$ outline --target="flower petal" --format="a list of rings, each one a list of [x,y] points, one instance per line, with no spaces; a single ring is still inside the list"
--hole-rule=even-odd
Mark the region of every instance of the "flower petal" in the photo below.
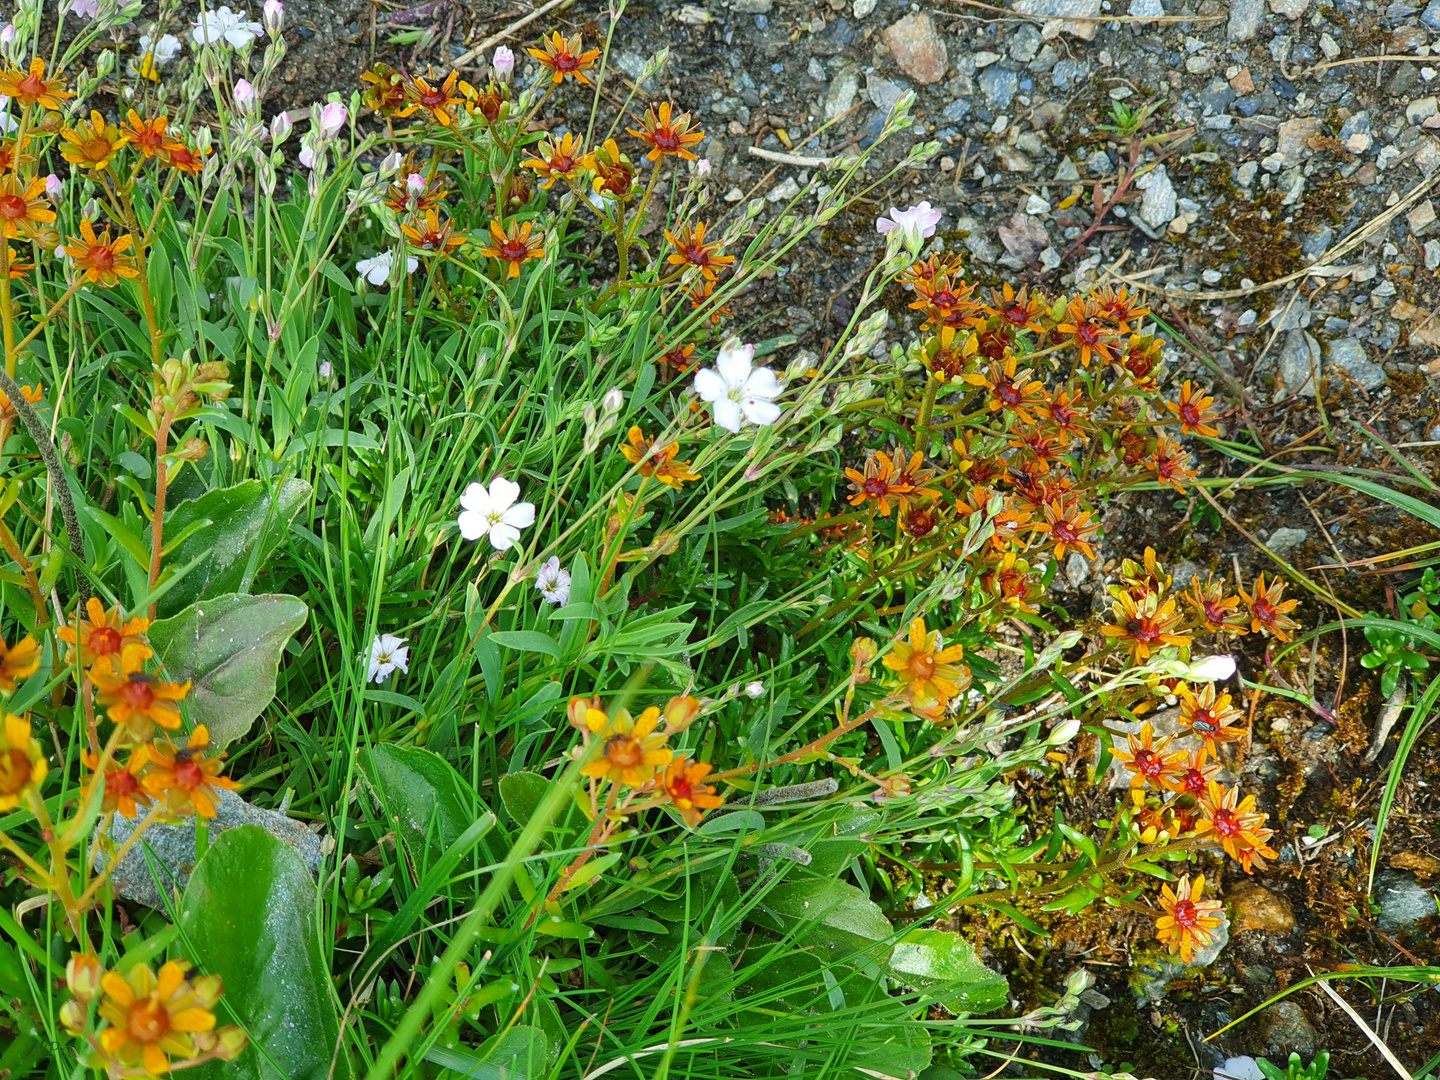
[[[460,512],[457,522],[460,533],[465,540],[473,541],[478,539],[485,534],[489,527],[485,516],[478,511],[468,510]]]
[[[721,397],[713,401],[713,416],[715,424],[733,433],[739,433],[743,417],[741,406],[728,398]]]
[[[714,402],[724,397],[727,389],[723,380],[717,372],[704,367],[696,372],[694,384],[697,393],[705,402]]]
[[[747,344],[731,348],[722,348],[716,358],[716,368],[720,376],[729,387],[743,386],[752,372],[754,345]]]
[[[489,493],[492,512],[497,513],[503,512],[514,504],[520,493],[519,485],[502,476],[497,475],[492,480],[489,487]]]
[[[484,486],[477,482],[471,482],[460,496],[460,505],[465,509],[484,513],[489,510],[490,502],[490,497]]]

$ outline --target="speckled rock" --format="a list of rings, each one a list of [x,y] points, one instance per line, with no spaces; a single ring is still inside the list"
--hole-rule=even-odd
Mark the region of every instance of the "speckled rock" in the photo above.
[[[911,78],[922,84],[939,82],[946,74],[948,59],[945,43],[929,13],[921,12],[908,15],[885,29],[882,36],[885,45],[902,71]]]
[[[1266,931],[1276,933],[1287,933],[1296,926],[1292,906],[1287,898],[1254,882],[1244,881],[1227,891],[1225,901],[1230,905],[1233,928],[1237,933],[1250,930]]]

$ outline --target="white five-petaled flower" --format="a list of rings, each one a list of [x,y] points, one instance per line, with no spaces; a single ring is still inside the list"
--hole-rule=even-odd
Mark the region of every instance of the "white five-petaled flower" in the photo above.
[[[370,285],[379,286],[389,283],[394,259],[394,252],[386,248],[370,258],[361,260],[356,263],[356,270]],[[419,265],[418,257],[407,256],[407,273],[414,273]]]
[[[915,206],[902,210],[892,207],[889,216],[876,218],[876,228],[879,233],[886,236],[899,229],[902,244],[907,247],[918,249],[923,240],[933,236],[943,215],[942,211],[933,208],[928,201],[923,201]]]
[[[570,573],[561,567],[558,557],[552,555],[537,571],[535,585],[545,601],[551,604],[562,607],[568,603],[572,581]]]
[[[474,541],[488,534],[492,548],[501,551],[507,550],[519,539],[521,530],[534,523],[535,509],[533,503],[516,501],[520,493],[520,486],[498,474],[491,482],[488,489],[478,482],[470,483],[460,497],[462,511],[458,517],[458,526],[463,539]]]
[[[370,647],[367,672],[367,680],[380,683],[397,669],[408,674],[408,647],[403,638],[388,634],[379,634],[372,642]]]
[[[236,12],[226,5],[216,9],[203,12],[197,20],[192,35],[196,46],[224,43],[237,50],[247,47],[259,36],[264,33],[261,23],[248,20],[244,11]]]
[[[714,369],[704,368],[696,372],[694,386],[701,399],[712,405],[714,422],[729,431],[738,433],[744,421],[760,426],[772,425],[780,416],[781,408],[773,402],[782,389],[773,371],[767,367],[753,368],[754,345],[740,345],[733,338],[722,346],[716,358]]]
[[[1236,663],[1232,655],[1221,654],[1206,657],[1191,663],[1186,678],[1193,681],[1225,681],[1235,674]]]
[[[142,54],[149,53],[156,64],[163,64],[174,58],[182,49],[182,43],[178,37],[170,34],[164,34],[157,40],[152,40],[147,34],[142,34],[139,40],[140,49]]]

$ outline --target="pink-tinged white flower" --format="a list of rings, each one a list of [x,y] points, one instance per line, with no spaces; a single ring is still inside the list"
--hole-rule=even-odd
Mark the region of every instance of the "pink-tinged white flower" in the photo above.
[[[327,137],[333,137],[343,128],[347,121],[348,115],[347,108],[340,102],[330,102],[323,107],[320,114],[320,127]]]
[[[247,79],[241,78],[236,81],[233,91],[233,98],[237,107],[243,113],[249,113],[258,103],[258,95],[253,85]]]
[[[303,145],[297,157],[300,164],[307,169],[313,169],[315,166],[315,148],[307,142]]]
[[[99,16],[99,0],[73,0],[70,9],[70,13],[78,17],[92,19]]]
[[[284,8],[281,0],[266,0],[262,13],[262,21],[267,35],[272,39],[278,36],[283,28],[284,16]]]
[[[248,20],[244,11],[236,12],[226,5],[201,13],[194,26],[192,37],[197,46],[225,44],[236,50],[241,50],[251,45],[257,37],[265,33],[261,23]]]
[[[782,409],[773,402],[782,389],[773,371],[767,367],[753,368],[754,346],[730,339],[722,347],[716,358],[714,369],[704,368],[696,372],[694,383],[696,391],[701,399],[711,404],[714,422],[725,429],[738,434],[745,421],[760,426],[769,426],[779,418]]]
[[[565,606],[569,601],[572,579],[570,573],[561,567],[558,557],[552,555],[537,571],[535,585],[544,600],[548,603],[561,607]]]
[[[1207,657],[1191,663],[1185,677],[1187,680],[1201,682],[1224,681],[1235,675],[1236,663],[1233,656],[1221,654]]]
[[[513,72],[515,65],[515,55],[509,48],[502,45],[495,50],[492,60],[492,67],[498,77],[503,80],[508,79]]]
[[[902,210],[892,207],[889,216],[876,218],[876,230],[885,237],[898,230],[904,246],[918,250],[923,241],[934,235],[939,222],[943,216],[943,212],[932,207],[928,201],[923,201],[915,206]]]
[[[17,32],[13,22],[7,22],[0,30],[0,44],[9,45],[15,41],[17,36]]]
[[[397,174],[403,165],[403,156],[398,152],[394,152],[382,159],[378,171],[382,178],[388,178]]]
[[[356,264],[356,271],[372,286],[381,286],[389,283],[394,261],[394,251],[387,249],[368,259],[359,260]],[[414,274],[420,262],[417,257],[407,255],[407,273]]]
[[[367,680],[380,683],[396,670],[408,674],[408,647],[403,638],[388,634],[379,634],[372,642],[370,647],[367,670]]]
[[[696,164],[696,170],[698,175],[703,177],[709,174],[712,168],[712,164],[708,158],[700,158]]]
[[[270,127],[270,135],[273,146],[279,146],[286,141],[293,130],[293,122],[286,111],[280,111],[272,120]]]
[[[764,696],[766,691],[762,680],[755,680],[744,686],[744,692],[746,696],[752,699],[758,699]]]
[[[329,379],[333,369],[331,361],[326,360],[321,362],[318,369],[318,374],[321,379]]]
[[[412,196],[419,196],[425,193],[428,186],[426,178],[421,173],[410,173],[406,179],[406,188],[408,193]]]
[[[461,511],[457,522],[461,536],[467,540],[473,541],[487,535],[493,548],[500,551],[507,550],[519,540],[522,529],[534,524],[535,510],[533,503],[516,501],[520,493],[520,486],[501,476],[495,476],[487,488],[477,482],[470,483],[460,497]]]
[[[47,197],[54,202],[58,202],[63,196],[64,185],[60,178],[55,174],[52,173],[46,176],[45,189]]]

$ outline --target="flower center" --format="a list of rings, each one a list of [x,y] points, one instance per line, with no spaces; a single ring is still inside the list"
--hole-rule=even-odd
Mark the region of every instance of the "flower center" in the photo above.
[[[1140,773],[1148,777],[1157,777],[1162,771],[1163,764],[1158,754],[1149,750],[1141,749],[1136,751],[1134,758],[1135,766]]]
[[[112,151],[111,144],[106,140],[97,136],[83,144],[83,151],[88,158],[94,161],[100,161],[109,156]]]
[[[657,127],[651,136],[658,147],[667,150],[673,150],[678,148],[680,144],[679,138],[672,129],[665,127]]]
[[[1197,769],[1189,769],[1184,775],[1182,779],[1183,786],[1188,793],[1197,797],[1204,795],[1208,787],[1208,783],[1204,773]]]
[[[428,109],[434,109],[442,107],[446,104],[447,95],[438,89],[431,89],[421,94],[419,99],[421,104]]]
[[[1199,920],[1198,913],[1193,902],[1187,900],[1183,900],[1176,903],[1173,915],[1176,924],[1188,930],[1193,930],[1199,927]]]
[[[1073,541],[1079,538],[1078,530],[1069,522],[1063,519],[1054,523],[1052,527],[1055,536],[1060,539],[1066,541]]]
[[[23,750],[16,748],[0,751],[0,794],[13,796],[23,789],[30,780],[32,771],[31,764]]]
[[[889,489],[888,484],[882,479],[878,477],[873,477],[865,480],[863,486],[866,493],[871,496],[878,498],[887,494]]]
[[[936,672],[937,664],[934,655],[927,653],[917,653],[909,660],[909,669],[916,679],[926,680],[932,678]]]
[[[113,269],[115,264],[114,252],[110,246],[102,244],[98,244],[91,247],[87,253],[87,260],[95,269],[105,271]]]
[[[28,205],[25,199],[16,194],[8,194],[0,198],[0,216],[13,220],[26,218],[28,210]]]
[[[560,53],[555,56],[553,61],[557,70],[564,72],[568,72],[576,70],[578,63],[578,58],[566,51]]]
[[[1273,620],[1275,616],[1275,609],[1268,601],[1262,598],[1257,598],[1254,603],[1254,613],[1256,618],[1263,623],[1267,623]]]
[[[105,780],[107,791],[118,796],[130,795],[139,790],[140,786],[138,779],[127,769],[122,768],[107,773]]]
[[[155,699],[155,695],[148,683],[132,676],[131,680],[127,682],[121,690],[120,695],[122,700],[133,709],[140,712],[145,712],[151,707]]]
[[[996,397],[1006,404],[1012,406],[1019,403],[1023,399],[1023,395],[1013,382],[1005,381],[996,386],[995,393]]]
[[[1002,317],[1011,324],[1017,327],[1024,326],[1029,320],[1028,309],[1017,304],[1011,304],[1003,308]]]
[[[153,1044],[158,1042],[171,1030],[168,1013],[163,1004],[152,997],[143,1001],[137,1001],[131,1006],[128,1027],[131,1037],[143,1044]]]
[[[98,656],[107,656],[117,654],[121,651],[123,639],[121,634],[116,630],[108,626],[95,627],[89,638],[89,647],[91,652]]]
[[[205,782],[205,775],[198,761],[192,757],[177,762],[174,769],[177,785],[184,788],[192,790],[202,786]]]
[[[526,258],[529,250],[525,242],[518,240],[508,240],[500,245],[499,249],[503,260],[513,262],[523,262]]]
[[[1219,835],[1226,838],[1233,838],[1239,835],[1242,830],[1241,822],[1234,813],[1224,808],[1220,808],[1215,811],[1213,818],[1214,831]]]
[[[635,768],[643,763],[644,751],[638,740],[626,735],[614,735],[605,744],[605,756],[612,766],[619,768]]]
[[[683,809],[690,807],[693,793],[693,788],[690,782],[684,778],[680,778],[671,783],[669,790],[672,800]]]
[[[1127,624],[1126,629],[1129,636],[1138,642],[1147,643],[1153,642],[1160,637],[1160,633],[1152,621],[1145,617]]]

